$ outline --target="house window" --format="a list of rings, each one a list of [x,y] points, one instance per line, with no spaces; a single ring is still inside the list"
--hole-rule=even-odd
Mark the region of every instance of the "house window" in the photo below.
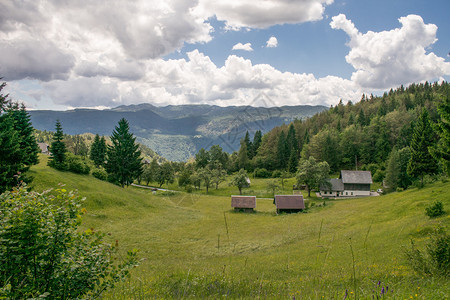
[[[353,195],[353,192],[351,192],[351,195]]]
[[[348,192],[346,192],[346,195],[348,195]]]

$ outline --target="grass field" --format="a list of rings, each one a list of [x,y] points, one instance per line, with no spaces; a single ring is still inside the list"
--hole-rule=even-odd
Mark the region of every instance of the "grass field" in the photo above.
[[[34,177],[33,188],[38,191],[64,183],[67,189],[78,189],[80,194],[87,198],[85,205],[88,212],[84,219],[83,228],[94,228],[110,234],[111,241],[118,240],[122,250],[140,248],[141,265],[132,272],[130,279],[104,294],[106,299],[199,298],[226,298],[343,299],[347,291],[349,299],[377,299],[385,286],[384,298],[401,299],[448,299],[450,287],[448,278],[423,278],[415,274],[407,264],[403,252],[413,238],[420,247],[426,243],[428,233],[437,225],[448,227],[450,218],[448,214],[440,218],[430,219],[424,214],[425,207],[434,200],[441,200],[447,210],[450,206],[450,183],[436,183],[419,190],[414,189],[379,197],[342,200],[325,200],[326,205],[312,208],[306,213],[276,215],[271,199],[257,199],[256,214],[235,213],[231,209],[229,195],[236,192],[223,183],[223,189],[207,195],[196,193],[160,193],[153,195],[149,190],[134,188],[121,188],[92,177],[57,171],[46,167],[46,157],[41,157],[41,163],[31,169],[31,173]],[[266,194],[264,180],[260,179],[252,187],[254,194]]]

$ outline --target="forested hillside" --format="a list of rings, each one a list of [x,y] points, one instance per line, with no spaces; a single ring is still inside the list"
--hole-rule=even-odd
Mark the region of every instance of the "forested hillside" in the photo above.
[[[390,155],[400,155],[397,168],[402,168],[406,174],[406,168],[411,156],[411,145],[417,123],[425,111],[424,124],[431,127],[431,133],[426,137],[429,141],[430,154],[435,149],[433,157],[437,161],[444,155],[449,146],[440,137],[443,133],[441,129],[446,127],[448,136],[449,95],[450,91],[448,82],[437,83],[431,84],[427,82],[423,84],[413,84],[406,88],[402,86],[395,90],[391,90],[379,97],[363,95],[358,103],[349,102],[345,104],[341,102],[328,110],[321,112],[306,120],[296,120],[289,124],[277,127],[263,136],[261,145],[256,150],[248,138],[244,143],[247,154],[247,169],[264,168],[268,170],[287,170],[294,173],[297,169],[298,161],[313,156],[316,160],[328,162],[332,173],[342,169],[364,169],[371,170],[376,180],[381,181],[385,176]],[[443,169],[446,165],[441,163],[428,173],[434,173],[437,168]]]

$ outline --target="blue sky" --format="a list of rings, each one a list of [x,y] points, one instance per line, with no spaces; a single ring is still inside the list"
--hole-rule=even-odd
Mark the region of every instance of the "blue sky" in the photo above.
[[[203,103],[219,105],[246,105],[263,93],[272,99],[272,105],[320,104],[329,106],[337,103],[340,99],[358,101],[362,93],[377,93],[414,82],[450,79],[450,22],[448,17],[450,2],[445,0],[429,1],[284,0],[251,1],[247,0],[190,1],[186,0],[158,1],[137,1],[133,4],[120,0],[112,0],[109,5],[96,3],[64,3],[48,0],[38,3],[31,1],[2,1],[0,8],[0,74],[8,84],[7,90],[14,99],[24,101],[30,109],[69,109],[79,107],[107,108],[124,104],[149,103],[157,105]],[[272,37],[277,43],[267,48],[267,41]],[[232,50],[243,47],[248,50]]]

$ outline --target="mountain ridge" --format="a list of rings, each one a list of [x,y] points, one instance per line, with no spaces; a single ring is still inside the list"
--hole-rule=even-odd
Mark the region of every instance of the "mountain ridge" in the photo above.
[[[53,131],[57,118],[61,121],[64,132],[69,134],[96,133],[103,135],[110,135],[121,118],[125,118],[129,121],[131,130],[140,142],[151,148],[159,154],[171,160],[181,161],[193,156],[201,148],[207,148],[214,144],[219,144],[228,152],[233,152],[239,148],[239,142],[248,130],[252,134],[259,129],[264,133],[279,125],[297,119],[305,119],[317,113],[327,109],[327,107],[306,105],[273,107],[234,106],[224,107],[206,104],[196,105],[189,104],[183,105],[170,105],[159,107],[147,103],[132,105],[122,105],[114,108],[102,110],[90,109],[76,109],[64,111],[40,110],[29,111],[32,123],[35,128],[41,130]]]

